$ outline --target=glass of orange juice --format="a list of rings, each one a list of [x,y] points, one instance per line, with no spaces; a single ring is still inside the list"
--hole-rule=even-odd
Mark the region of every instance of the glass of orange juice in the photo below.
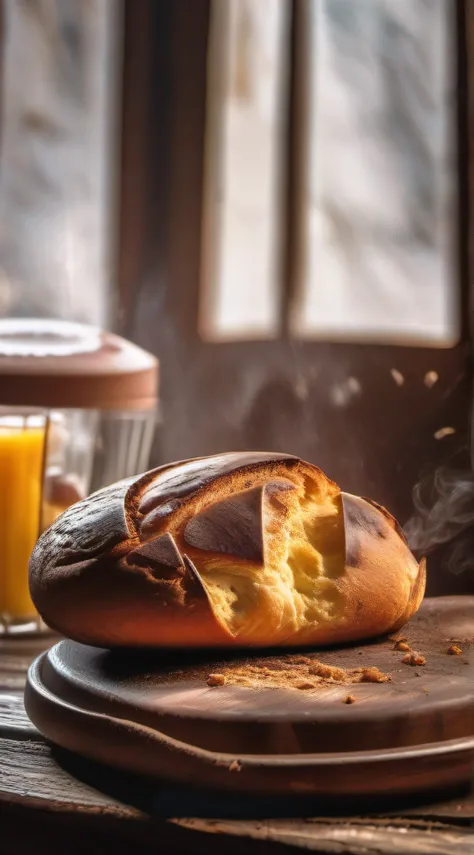
[[[31,631],[37,627],[37,616],[29,594],[28,579],[28,560],[39,533],[42,507],[43,476],[48,420],[48,415],[38,409],[0,408],[0,633]]]

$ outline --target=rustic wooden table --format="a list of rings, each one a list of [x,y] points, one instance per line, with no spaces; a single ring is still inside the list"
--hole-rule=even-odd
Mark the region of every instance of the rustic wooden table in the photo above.
[[[97,855],[113,849],[118,854],[139,850],[143,853],[183,853],[214,852],[239,853],[294,852],[305,849],[320,853],[342,853],[346,855],[410,853],[471,854],[474,850],[474,792],[451,794],[449,800],[428,804],[344,805],[344,816],[336,816],[323,804],[268,801],[246,803],[226,796],[193,793],[163,784],[148,785],[140,780],[105,769],[50,747],[29,721],[25,713],[22,699],[26,670],[31,659],[48,646],[45,640],[0,642],[0,855],[31,853],[38,855],[59,853]]]

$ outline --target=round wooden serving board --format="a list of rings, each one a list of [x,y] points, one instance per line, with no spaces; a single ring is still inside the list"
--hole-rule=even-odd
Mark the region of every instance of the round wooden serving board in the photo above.
[[[269,670],[295,654],[278,652],[229,654],[185,651],[105,651],[64,640],[36,660],[29,672],[24,702],[29,716],[45,736],[61,746],[115,767],[195,785],[265,793],[318,793],[327,796],[353,793],[403,793],[461,784],[471,777],[474,759],[474,684],[471,653],[474,648],[474,597],[451,597],[425,600],[419,612],[401,632],[412,649],[424,654],[426,665],[413,667],[402,663],[404,653],[394,649],[393,640],[385,639],[355,647],[303,652],[305,656],[342,668],[377,667],[391,677],[388,683],[321,683],[309,690],[285,687],[235,685],[207,686],[208,674],[230,672],[243,664]],[[454,640],[461,646],[462,656],[446,654]],[[344,703],[349,693],[355,702]]]

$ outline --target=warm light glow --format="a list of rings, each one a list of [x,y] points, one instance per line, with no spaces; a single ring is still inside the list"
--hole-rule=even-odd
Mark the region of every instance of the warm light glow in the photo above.
[[[0,620],[17,621],[34,617],[35,610],[29,594],[28,581],[28,560],[37,538],[39,530],[42,488],[43,453],[45,434],[45,426],[38,426],[38,418],[30,426],[23,417],[17,426],[9,420],[0,420]]]

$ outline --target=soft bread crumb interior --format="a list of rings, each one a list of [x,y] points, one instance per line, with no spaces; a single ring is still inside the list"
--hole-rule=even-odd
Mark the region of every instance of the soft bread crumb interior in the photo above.
[[[234,636],[241,638],[242,643],[264,644],[283,643],[288,636],[295,642],[295,633],[304,644],[306,631],[314,630],[315,626],[341,620],[344,610],[344,598],[335,581],[344,572],[345,560],[344,526],[341,495],[322,491],[320,486],[306,477],[298,483],[286,482],[287,489],[278,489],[278,480],[268,484],[264,492],[262,515],[265,564],[255,563],[232,556],[193,550],[190,556],[195,562],[205,584],[216,616]]]

